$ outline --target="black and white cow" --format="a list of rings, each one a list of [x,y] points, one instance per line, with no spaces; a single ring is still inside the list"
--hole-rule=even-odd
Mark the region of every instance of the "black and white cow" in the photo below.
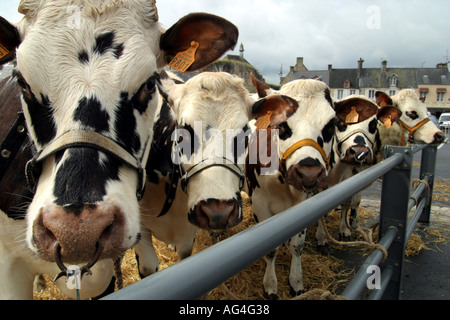
[[[387,130],[400,118],[401,112],[396,108],[392,106],[387,106],[380,108],[373,102],[364,96],[350,96],[345,99],[335,103],[335,109],[337,118],[335,136],[333,140],[333,150],[329,164],[329,187],[333,186],[346,179],[347,179],[360,172],[369,166],[376,164],[378,155],[381,151],[381,142],[379,132],[379,121]],[[342,213],[339,227],[340,237],[343,240],[352,240],[352,230],[358,214],[358,208],[361,201],[362,191],[355,195],[343,203],[341,207]]]
[[[294,100],[281,96],[272,96],[256,101],[245,88],[241,78],[222,72],[213,73],[203,72],[184,83],[176,83],[170,80],[162,80],[167,92],[167,102],[163,102],[155,120],[155,142],[152,148],[147,166],[148,179],[146,193],[142,202],[142,223],[150,232],[143,233],[141,242],[136,246],[140,272],[144,277],[158,270],[158,259],[151,242],[152,234],[157,238],[175,246],[180,260],[191,254],[197,228],[201,228],[213,233],[220,233],[240,223],[243,218],[241,191],[244,186],[244,168],[248,137],[250,133],[248,123],[254,116],[252,110],[254,105],[284,104],[295,104]],[[168,211],[163,209],[168,203],[166,199],[173,200]]]
[[[328,187],[327,167],[335,129],[335,112],[329,89],[325,83],[315,80],[296,80],[283,86],[278,93],[293,98],[298,103],[287,106],[280,106],[276,105],[262,106],[256,110],[257,116],[255,126],[256,131],[266,127],[269,131],[278,130],[279,142],[275,150],[269,150],[268,154],[275,152],[280,158],[280,165],[274,171],[261,174],[270,164],[262,159],[255,164],[246,163],[246,175],[249,195],[251,199],[252,209],[258,222],[262,221],[303,201],[308,197],[321,191]],[[290,269],[289,283],[294,294],[300,294],[303,290],[303,284],[301,264],[301,255],[304,245],[306,229],[299,234],[290,239],[289,246],[292,258]],[[264,257],[267,264],[263,282],[265,293],[271,298],[277,298],[277,279],[275,269],[275,260],[278,250],[276,249]],[[253,78],[253,83],[260,97],[275,92],[263,83]],[[267,135],[267,149],[274,148],[270,142],[272,135]],[[325,236],[322,232],[318,235],[324,242]],[[318,227],[319,232],[324,230]]]
[[[98,259],[115,258],[137,243],[141,237],[139,203],[143,193],[145,177],[144,169],[153,137],[153,122],[160,96],[156,84],[159,77],[157,72],[168,63],[180,64],[179,54],[191,52],[188,71],[196,70],[212,62],[235,45],[238,35],[237,27],[222,18],[202,13],[188,15],[166,31],[158,22],[155,0],[103,1],[60,0],[56,1],[22,0],[19,10],[25,17],[14,26],[2,18],[0,22],[0,42],[2,46],[2,63],[17,57],[16,79],[22,87],[22,104],[28,131],[37,153],[27,167],[27,177],[35,192],[27,213],[27,229],[25,240],[29,248],[42,259],[63,263],[92,265]],[[10,259],[9,267],[14,268],[15,259]],[[9,277],[3,271],[1,277]]]

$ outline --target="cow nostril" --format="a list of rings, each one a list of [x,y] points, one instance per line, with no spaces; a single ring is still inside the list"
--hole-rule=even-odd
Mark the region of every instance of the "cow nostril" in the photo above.
[[[442,133],[444,132],[437,132],[434,136],[434,143],[442,143],[444,141],[445,137],[446,136]]]

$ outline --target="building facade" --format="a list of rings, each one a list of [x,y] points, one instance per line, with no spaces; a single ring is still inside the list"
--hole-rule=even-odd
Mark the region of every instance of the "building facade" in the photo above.
[[[298,79],[319,79],[325,82],[330,87],[332,96],[338,100],[354,94],[360,94],[366,96],[371,99],[375,99],[375,92],[380,91],[384,92],[392,96],[404,89],[414,89],[419,97],[421,97],[426,104],[429,111],[437,116],[444,111],[450,111],[450,75],[448,63],[440,63],[434,68],[389,68],[386,60],[382,61],[379,68],[364,68],[364,59],[358,59],[356,68],[340,69],[336,69],[329,65],[327,70],[308,70],[303,62],[303,58],[297,58],[297,65],[291,67],[289,72],[285,77],[280,79],[282,84]]]

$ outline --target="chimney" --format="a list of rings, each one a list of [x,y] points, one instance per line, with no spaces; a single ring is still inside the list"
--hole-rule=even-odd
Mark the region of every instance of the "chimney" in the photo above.
[[[328,71],[331,72],[332,70],[332,64],[329,64],[328,67]]]
[[[364,61],[361,57],[358,61],[358,70],[357,77],[358,79],[361,78],[362,74],[362,70]]]
[[[380,85],[383,87],[388,87],[387,70],[387,60],[382,60],[381,67],[380,81]]]

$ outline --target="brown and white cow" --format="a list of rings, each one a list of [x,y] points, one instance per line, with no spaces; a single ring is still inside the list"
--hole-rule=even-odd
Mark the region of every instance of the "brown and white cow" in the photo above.
[[[291,99],[279,95],[263,98],[257,102],[245,88],[241,78],[222,72],[213,73],[203,72],[184,83],[176,83],[170,80],[161,80],[167,92],[167,101],[163,102],[155,120],[155,143],[152,148],[147,166],[148,181],[145,195],[142,202],[142,222],[149,232],[143,232],[141,241],[136,247],[139,264],[139,270],[142,276],[150,275],[158,270],[158,259],[152,244],[152,234],[157,238],[174,246],[180,259],[185,258],[191,254],[197,227],[212,233],[220,233],[240,223],[243,218],[241,191],[244,186],[244,168],[248,137],[250,133],[248,122],[255,116],[252,112],[254,105],[268,105],[273,104],[286,105],[296,103]]]
[[[37,153],[27,167],[27,176],[35,192],[27,213],[26,241],[29,248],[45,260],[63,263],[95,263],[96,259],[114,258],[137,243],[141,237],[139,204],[145,181],[145,167],[153,135],[153,122],[160,96],[156,84],[159,71],[168,63],[183,64],[179,54],[189,55],[187,71],[196,70],[212,62],[235,45],[238,35],[237,27],[219,17],[202,13],[188,15],[166,31],[159,23],[155,0],[102,1],[60,0],[56,1],[22,0],[19,9],[25,16],[16,26],[1,18],[0,23],[0,42],[2,46],[2,63],[17,57],[16,77],[22,88],[22,104],[29,134]]]
[[[255,126],[255,130],[267,129],[269,131],[278,130],[279,143],[277,148],[269,150],[267,154],[274,153],[279,154],[280,166],[274,171],[267,170],[265,174],[261,173],[271,164],[261,159],[256,164],[246,163],[246,175],[248,188],[247,192],[251,198],[252,209],[258,222],[262,221],[303,201],[309,196],[316,194],[328,187],[327,167],[335,128],[335,113],[329,89],[325,83],[315,80],[296,80],[283,86],[278,93],[292,98],[298,103],[287,106],[271,105],[258,106],[254,111],[257,115]],[[301,264],[301,255],[304,245],[306,229],[299,234],[290,239],[289,246],[292,257],[290,269],[289,283],[294,294],[300,294],[303,290],[303,284]],[[266,269],[263,282],[265,293],[271,298],[277,298],[277,279],[275,271],[275,260],[278,250],[276,249],[264,257],[266,264]],[[253,78],[254,84],[260,97],[275,92],[263,83]],[[270,149],[272,136],[270,133],[267,137],[267,145]]]
[[[392,106],[387,106],[380,108],[373,102],[364,96],[360,96],[354,95],[335,103],[335,109],[337,118],[335,135],[333,141],[333,150],[329,164],[329,187],[333,186],[344,180],[349,178],[368,167],[377,163],[377,157],[380,152],[381,144],[379,133],[379,121],[388,130],[394,122],[398,122],[401,112],[396,108]],[[358,208],[361,201],[362,191],[355,195],[343,203],[341,207],[342,212],[339,230],[341,240],[352,240],[352,230],[358,214]]]
[[[393,127],[387,130],[380,126],[380,135],[382,143],[382,150],[384,150],[384,146],[388,145],[401,146],[405,146],[412,143],[423,144],[438,144],[444,142],[445,135],[428,117],[426,105],[420,101],[414,90],[406,89],[391,97],[383,92],[376,92],[376,102],[381,107],[391,105],[399,109],[402,113],[399,122],[394,123]]]

